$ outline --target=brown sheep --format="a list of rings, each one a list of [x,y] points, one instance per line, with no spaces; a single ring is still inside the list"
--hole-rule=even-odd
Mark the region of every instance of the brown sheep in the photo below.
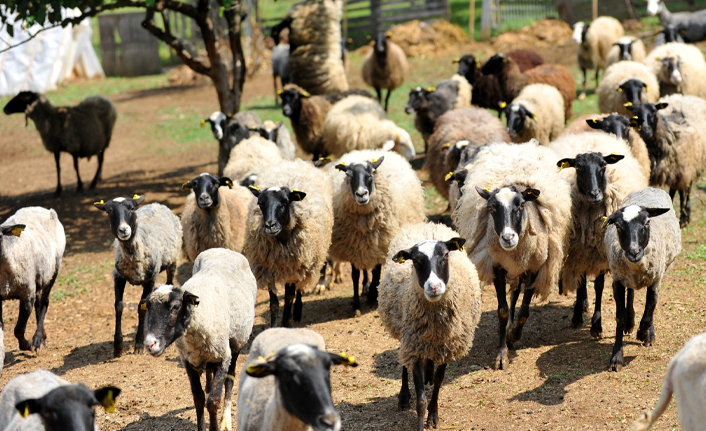
[[[388,35],[380,32],[375,39],[373,48],[365,57],[362,69],[362,77],[366,84],[375,88],[377,95],[378,102],[382,104],[382,89],[388,90],[385,100],[384,108],[387,112],[390,95],[393,90],[401,85],[407,77],[409,66],[404,51],[397,45],[390,40]]]

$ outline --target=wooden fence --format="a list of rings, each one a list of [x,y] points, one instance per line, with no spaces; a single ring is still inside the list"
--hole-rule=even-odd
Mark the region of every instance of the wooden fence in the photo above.
[[[99,15],[98,19],[99,23],[100,43],[103,68],[107,76],[129,76],[127,77],[161,73],[162,67],[159,56],[159,45],[158,40],[142,27],[141,23],[144,19],[144,12]]]

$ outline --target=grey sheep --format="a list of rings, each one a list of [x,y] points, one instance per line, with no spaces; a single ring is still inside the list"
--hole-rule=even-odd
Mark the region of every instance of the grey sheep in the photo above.
[[[72,107],[55,107],[42,95],[29,91],[23,91],[8,102],[4,109],[4,114],[24,113],[28,119],[32,119],[40,135],[45,149],[54,154],[57,173],[57,187],[55,193],[57,197],[61,195],[62,189],[60,178],[60,152],[66,152],[72,155],[77,178],[77,192],[83,191],[83,184],[79,175],[78,162],[79,158],[89,158],[95,155],[98,159],[98,168],[89,188],[94,189],[101,177],[105,151],[109,146],[117,114],[115,108],[109,100],[99,96],[87,98],[77,105]]]
[[[198,431],[205,431],[204,411],[204,400],[209,414],[210,430],[215,431],[220,429],[231,430],[232,389],[234,385],[236,363],[241,349],[248,341],[253,328],[257,285],[246,258],[239,253],[226,249],[217,248],[204,251],[195,259],[192,276],[182,287],[167,285],[162,285],[140,302],[140,308],[146,312],[147,330],[144,345],[151,355],[157,357],[162,355],[168,346],[174,343],[184,364],[190,383],[196,409]],[[224,385],[225,389],[222,420],[219,428],[217,415]],[[200,377],[205,370],[207,375],[207,401],[201,386]]]
[[[647,11],[650,16],[658,15],[661,24],[665,26],[670,25],[679,28],[684,41],[687,42],[698,42],[706,39],[706,10],[702,10],[694,12],[683,12],[671,14],[662,0],[648,0]]]
[[[619,371],[623,365],[623,334],[632,332],[634,328],[633,294],[628,295],[627,306],[625,295],[627,288],[631,291],[647,288],[645,310],[635,337],[647,346],[653,344],[655,337],[653,316],[662,279],[669,268],[681,251],[681,234],[679,224],[669,195],[661,189],[647,188],[629,193],[623,200],[619,209],[606,218],[605,246],[613,282],[613,290],[616,303],[616,335],[610,364],[612,371]]]
[[[672,25],[665,25],[663,29],[658,33],[653,45],[653,49],[666,43],[674,42],[685,43],[680,33],[684,31]]]
[[[126,283],[143,287],[142,300],[153,290],[158,276],[163,271],[167,270],[167,284],[171,284],[176,270],[177,260],[182,244],[182,227],[179,219],[166,206],[156,203],[137,208],[145,200],[145,196],[134,195],[132,199],[119,197],[107,202],[101,201],[94,203],[95,207],[107,213],[110,223],[111,234],[116,238],[113,245],[115,249],[115,264],[113,272],[115,300],[116,323],[113,346],[115,358],[123,354],[123,340],[121,320],[123,311],[123,296]],[[144,349],[144,310],[138,310],[139,321],[135,339],[135,353],[142,353]]]
[[[46,332],[44,328],[44,319],[48,308],[50,293],[59,272],[66,244],[64,229],[54,210],[37,207],[27,207],[19,210],[0,226],[0,316],[2,316],[2,302],[11,299],[18,299],[20,303],[18,319],[13,332],[18,341],[20,351],[37,350],[46,342]],[[27,322],[34,307],[36,315],[37,328],[31,344],[24,336]],[[0,337],[0,374],[5,351],[2,341],[4,337]]]
[[[260,127],[262,123],[257,113],[250,111],[246,111],[240,112],[234,115],[224,113],[219,111],[215,111],[207,118],[201,121],[202,126],[209,122],[214,138],[219,142],[218,163],[218,175],[222,176],[225,168],[228,162],[231,150],[243,140],[254,134],[252,129]]]

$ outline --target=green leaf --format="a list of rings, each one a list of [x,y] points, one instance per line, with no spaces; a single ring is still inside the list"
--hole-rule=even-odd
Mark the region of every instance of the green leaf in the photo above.
[[[155,2],[155,0],[146,0],[146,4],[149,8],[150,7],[154,6]]]
[[[219,17],[222,17],[225,9],[224,7],[220,7],[219,10]]]

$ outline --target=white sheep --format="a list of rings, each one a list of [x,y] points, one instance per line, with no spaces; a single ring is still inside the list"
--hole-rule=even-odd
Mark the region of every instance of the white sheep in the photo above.
[[[541,144],[546,145],[561,134],[564,128],[565,120],[563,105],[564,100],[560,92],[553,86],[545,84],[531,84],[524,87],[519,94],[504,110],[507,120],[507,130],[513,142],[519,143],[526,142],[533,138],[538,140]]]
[[[241,142],[231,150],[230,156],[227,164],[223,171],[224,176],[230,178],[234,181],[239,182],[251,174],[256,172],[265,167],[274,165],[284,160],[281,151],[275,143],[258,135],[246,139]]]
[[[231,430],[232,389],[235,381],[235,366],[241,349],[248,341],[253,327],[257,285],[246,258],[239,253],[227,249],[217,248],[202,252],[194,262],[193,275],[182,287],[167,285],[162,285],[141,302],[140,307],[147,315],[147,333],[144,344],[148,352],[155,357],[161,356],[169,345],[175,344],[182,360],[191,384],[192,393],[196,407],[198,429],[203,430],[205,426],[203,414],[204,394],[200,386],[200,377],[203,371],[207,371],[207,379],[213,382],[206,402],[211,430],[218,429],[217,415],[224,383],[225,393],[221,429]]]
[[[664,96],[674,93],[679,93],[701,97],[706,97],[706,62],[702,53],[696,46],[682,43],[672,42],[660,46],[652,50],[642,62],[658,77],[660,88],[660,95]]]
[[[644,44],[641,39],[632,36],[630,37],[624,37],[613,44],[608,53],[605,64],[605,69],[606,69],[613,64],[622,61],[629,61],[642,62],[646,56],[646,50]]]
[[[15,336],[18,340],[20,350],[37,350],[46,342],[46,332],[44,328],[44,319],[48,308],[50,293],[61,267],[61,263],[66,244],[64,229],[54,210],[37,207],[27,207],[19,210],[0,225],[0,317],[2,313],[2,302],[11,299],[20,300],[19,315],[14,330]],[[31,343],[23,336],[33,308],[35,309],[37,326],[35,334]],[[0,374],[5,351],[2,337],[0,341]]]
[[[586,80],[586,69],[595,69],[595,80],[597,86],[599,73],[605,66],[606,60],[612,45],[623,37],[624,31],[622,24],[615,18],[608,16],[602,16],[597,18],[588,25],[583,22],[577,22],[574,26],[574,32],[572,40],[578,44],[577,49],[578,64],[582,71],[583,75],[583,89],[580,99],[585,98]]]
[[[255,338],[250,349],[250,353],[240,375],[238,397],[237,431],[269,431],[290,430],[311,431],[315,430],[328,431],[339,431],[341,427],[340,416],[333,406],[329,377],[331,365],[357,366],[355,358],[326,352],[323,338],[316,332],[306,329],[273,328],[264,331]]]
[[[113,246],[115,250],[115,266],[113,272],[115,299],[116,325],[113,344],[115,357],[120,357],[123,352],[122,320],[124,290],[127,282],[133,285],[143,287],[142,300],[154,289],[158,275],[166,270],[167,284],[171,284],[176,270],[177,260],[182,244],[182,228],[179,218],[170,211],[166,206],[156,203],[137,208],[145,200],[145,196],[134,195],[132,199],[121,197],[106,202],[102,200],[94,203],[95,207],[107,213],[110,223],[111,232],[115,239]],[[135,353],[142,353],[144,349],[144,310],[138,310],[139,321],[135,339]]]
[[[276,143],[278,148],[279,148],[283,159],[288,160],[294,160],[296,151],[296,147],[289,131],[283,124],[281,121],[277,123],[270,120],[263,121],[262,129],[268,133],[268,136],[262,136]]]
[[[520,339],[523,327],[529,315],[529,306],[533,294],[545,299],[558,281],[559,270],[564,261],[566,234],[571,223],[570,185],[556,172],[557,153],[534,140],[524,144],[495,143],[482,148],[469,166],[461,196],[452,215],[453,222],[461,236],[467,239],[466,246],[469,257],[476,267],[481,283],[495,285],[498,302],[499,340],[496,364],[499,369],[508,368],[508,344]],[[514,329],[508,322],[514,320],[514,307],[519,295],[519,285],[525,281],[525,292],[517,324]],[[508,309],[506,297],[506,280],[513,284],[512,306]]]
[[[603,79],[596,90],[600,112],[605,113],[615,112],[624,115],[630,115],[630,111],[626,108],[626,104],[636,105],[645,102],[655,103],[659,96],[659,84],[655,75],[646,65],[633,61],[622,61],[612,65],[606,69]]]
[[[619,371],[623,364],[623,334],[632,332],[634,325],[633,295],[630,295],[626,306],[625,296],[626,288],[633,291],[647,288],[645,309],[636,337],[647,346],[652,344],[655,338],[653,316],[662,279],[669,268],[681,251],[681,234],[679,224],[671,202],[670,196],[662,190],[651,188],[646,188],[628,194],[622,201],[619,209],[606,218],[605,245],[613,281],[613,290],[616,303],[616,336],[610,365],[613,371]]]
[[[392,336],[400,341],[399,360],[403,367],[402,382],[398,403],[402,410],[409,408],[410,395],[408,381],[409,371],[413,373],[417,398],[418,431],[424,430],[424,410],[427,404],[422,381],[433,382],[433,394],[429,403],[427,427],[438,428],[438,396],[447,365],[451,362],[460,359],[470,350],[481,315],[481,292],[476,270],[463,251],[464,239],[451,229],[445,226],[431,223],[421,223],[407,226],[396,235],[390,244],[385,270],[380,286],[380,299],[379,314],[384,327]]]
[[[327,169],[333,184],[333,209],[334,219],[329,256],[336,261],[346,261],[351,263],[354,292],[354,310],[358,316],[360,312],[359,287],[359,270],[372,270],[372,278],[367,297],[368,303],[374,304],[377,300],[377,287],[390,242],[406,224],[425,221],[423,188],[415,172],[404,158],[395,153],[377,150],[363,150],[346,154],[338,160],[336,165]]]

